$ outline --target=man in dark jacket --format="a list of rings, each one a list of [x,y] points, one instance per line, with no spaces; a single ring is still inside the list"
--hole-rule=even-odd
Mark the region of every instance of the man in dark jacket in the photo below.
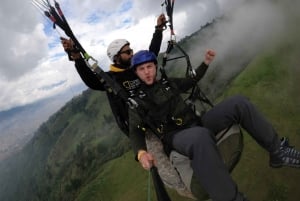
[[[156,56],[151,52],[147,50],[143,50],[136,53],[132,59],[132,67],[141,81],[141,86],[137,91],[135,99],[139,105],[136,109],[129,110],[129,134],[136,159],[139,161],[143,168],[149,170],[153,164],[154,158],[152,154],[148,152],[145,143],[145,132],[149,129],[155,133],[162,141],[164,145],[184,155],[188,156],[191,160],[191,166],[196,177],[213,201],[244,201],[247,199],[239,192],[236,184],[232,179],[219,153],[214,136],[215,133],[224,129],[233,124],[238,124],[243,128],[264,148],[270,153],[270,165],[273,167],[290,166],[300,168],[300,152],[289,145],[286,138],[280,140],[272,126],[259,112],[253,104],[246,98],[241,96],[235,96],[218,104],[212,109],[202,116],[200,121],[191,108],[185,103],[180,94],[193,87],[204,75],[209,65],[215,57],[215,52],[211,50],[207,51],[204,58],[204,62],[196,69],[196,76],[193,78],[172,78],[156,80],[157,70],[157,63]]]
[[[130,43],[125,39],[116,39],[110,43],[107,49],[107,54],[110,60],[114,63],[110,65],[110,70],[106,73],[121,86],[130,94],[139,86],[140,82],[134,73],[129,69],[131,62],[131,58],[133,54],[133,51],[130,47]],[[72,40],[62,39],[62,43],[65,50],[70,54],[70,58],[75,61],[75,65],[76,69],[84,83],[91,89],[96,90],[104,91],[107,89],[105,83],[101,83],[98,78],[95,74],[87,65],[81,54],[75,50]],[[128,105],[121,98],[117,96],[112,92],[106,91],[112,111],[115,117],[117,123],[120,129],[128,136]],[[155,27],[155,31],[149,47],[149,50],[155,53],[156,57],[160,50],[162,39],[163,34],[162,34],[166,21],[165,15],[161,14],[157,19],[157,24]]]

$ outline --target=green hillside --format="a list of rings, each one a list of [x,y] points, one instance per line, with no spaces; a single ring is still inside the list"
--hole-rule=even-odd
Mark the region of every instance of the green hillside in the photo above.
[[[300,52],[299,40],[292,40],[276,49],[259,57],[248,66],[246,70],[242,73],[228,86],[228,90],[224,93],[224,97],[237,93],[245,95],[266,115],[274,126],[280,136],[287,136],[293,145],[300,148],[300,130],[299,126],[300,118],[300,97],[299,93],[300,89],[298,82],[300,73],[299,69],[300,63],[298,56]],[[300,199],[300,193],[298,189],[300,182],[300,174],[299,170],[290,168],[272,169],[268,167],[268,154],[263,150],[247,135],[245,135],[245,149],[243,157],[238,166],[233,173],[235,179],[244,191],[248,193],[250,200],[277,201],[295,201]]]
[[[34,137],[24,148],[21,152],[16,154],[12,157],[0,162],[0,201],[19,201],[24,200],[29,201],[64,200],[69,201],[75,199],[77,191],[80,187],[86,185],[90,179],[94,177],[99,167],[106,162],[121,155],[130,149],[130,147],[127,137],[121,133],[116,125],[108,104],[105,93],[100,93],[95,91],[87,90],[82,95],[75,97],[56,113],[49,118],[47,122],[43,123],[36,132]]]

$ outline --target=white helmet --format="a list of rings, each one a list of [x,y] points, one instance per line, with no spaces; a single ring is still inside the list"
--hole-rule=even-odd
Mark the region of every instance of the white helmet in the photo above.
[[[117,39],[113,41],[109,44],[109,45],[107,49],[107,54],[111,61],[114,62],[114,58],[125,45],[129,45],[130,44],[127,40],[123,39]]]

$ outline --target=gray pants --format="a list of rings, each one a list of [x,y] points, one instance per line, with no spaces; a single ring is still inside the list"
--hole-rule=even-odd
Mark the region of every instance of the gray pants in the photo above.
[[[278,149],[280,142],[278,136],[273,127],[266,119],[257,109],[246,97],[242,96],[233,96],[223,101],[215,106],[210,110],[203,115],[201,120],[204,127],[208,128],[215,133],[217,133],[230,126],[234,124],[238,124],[244,129],[252,136],[255,141],[268,151],[272,152]]]
[[[268,151],[272,151],[279,146],[279,139],[271,124],[267,121],[247,99],[241,96],[235,96],[224,101],[217,105],[205,114],[202,118],[203,127],[198,126],[186,129],[174,134],[172,142],[172,147],[180,153],[189,157],[192,162],[191,166],[197,179],[198,179],[213,201],[236,201],[243,200],[237,189],[237,185],[233,181],[227,168],[223,162],[215,141],[214,134],[228,127],[233,124],[239,124],[243,128],[263,147]]]

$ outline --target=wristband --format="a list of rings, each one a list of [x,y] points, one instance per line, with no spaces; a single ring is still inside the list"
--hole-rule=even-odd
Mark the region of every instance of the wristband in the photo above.
[[[140,160],[141,156],[145,153],[147,152],[145,150],[141,150],[139,151],[138,152],[138,157],[137,155],[138,162]]]
[[[155,30],[163,31],[165,28],[165,27],[162,23],[161,25],[157,25],[155,26]]]

